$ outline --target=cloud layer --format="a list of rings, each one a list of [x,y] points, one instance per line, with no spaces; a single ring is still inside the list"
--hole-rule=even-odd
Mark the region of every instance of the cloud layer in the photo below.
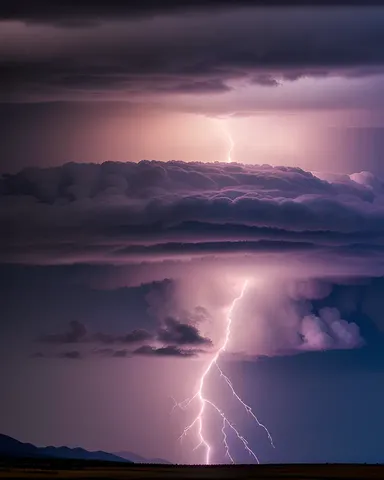
[[[116,2],[89,4],[63,1],[55,4],[40,2],[31,9],[23,2],[22,7],[14,3],[2,8],[2,19],[38,22],[26,25],[10,22],[5,24],[0,40],[7,46],[0,49],[0,77],[4,101],[18,101],[28,99],[111,99],[132,98],[139,94],[199,94],[226,93],[240,79],[266,88],[305,77],[326,77],[330,76],[359,77],[383,72],[384,57],[381,47],[383,40],[384,11],[376,8],[356,9],[270,9],[248,8],[253,2],[236,2],[237,8],[219,9],[230,2],[160,2],[144,2],[140,7],[128,5],[122,8]],[[375,101],[370,103],[380,102],[381,95],[375,95]],[[218,12],[212,12],[212,7],[219,7]],[[137,21],[137,15],[146,17]],[[39,22],[52,24],[41,26]],[[200,36],[196,41],[197,28]]]
[[[384,189],[381,181],[368,172],[346,175],[313,174],[297,168],[234,164],[143,161],[139,163],[67,164],[57,168],[24,170],[14,175],[4,175],[0,181],[0,229],[7,234],[0,237],[1,262],[38,263],[81,263],[86,262],[135,263],[149,260],[159,262],[169,259],[188,259],[196,257],[260,255],[266,253],[295,255],[305,252],[318,258],[325,254],[340,258],[346,255],[362,258],[366,255],[379,257],[384,246]]]
[[[221,10],[225,8],[233,8],[232,0],[164,0],[160,3],[155,0],[143,0],[139,2],[131,2],[123,3],[115,0],[106,2],[101,0],[90,3],[85,0],[74,2],[66,0],[61,0],[54,3],[44,0],[36,1],[32,9],[29,3],[22,0],[9,1],[4,0],[0,14],[0,19],[14,19],[28,21],[47,22],[67,24],[71,19],[74,26],[79,25],[79,19],[97,20],[101,18],[117,18],[122,15],[131,16],[150,16],[172,12],[215,10]],[[275,6],[309,6],[362,5],[361,0],[269,0],[267,4]],[[237,0],[236,6],[265,6],[265,2],[261,0]],[[381,5],[380,0],[366,0],[363,5]]]

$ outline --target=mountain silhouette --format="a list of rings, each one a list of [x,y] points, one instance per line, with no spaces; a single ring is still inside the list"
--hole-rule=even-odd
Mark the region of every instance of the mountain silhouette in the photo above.
[[[125,451],[121,451],[119,452],[114,452],[113,454],[121,458],[131,461],[135,463],[158,464],[172,464],[166,460],[159,458],[148,459],[134,453]]]
[[[37,447],[33,444],[21,442],[7,435],[0,434],[0,455],[6,456],[19,457],[53,458],[57,458],[83,460],[95,460],[119,462],[134,463],[131,460],[117,456],[117,455],[102,451],[88,451],[82,448],[56,447],[51,446],[43,447]]]
[[[78,460],[94,460],[109,461],[131,463],[170,464],[172,463],[160,458],[148,459],[131,452],[123,451],[115,453],[111,453],[103,451],[88,451],[82,448],[70,448],[65,446],[57,447],[52,446],[42,447],[38,447],[29,443],[24,443],[4,434],[0,434],[0,455],[4,456],[21,457],[50,458],[75,459]]]

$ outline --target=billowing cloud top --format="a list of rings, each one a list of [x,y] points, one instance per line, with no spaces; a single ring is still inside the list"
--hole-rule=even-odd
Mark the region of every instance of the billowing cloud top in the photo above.
[[[17,174],[2,176],[0,184],[0,213],[1,231],[8,233],[1,237],[1,262],[72,263],[87,261],[113,263],[195,256],[266,252],[315,251],[368,254],[372,255],[383,248],[384,208],[384,190],[381,181],[367,172],[350,175],[330,176],[310,173],[297,168],[256,165],[143,161],[139,163],[67,164],[57,168],[23,170]]]

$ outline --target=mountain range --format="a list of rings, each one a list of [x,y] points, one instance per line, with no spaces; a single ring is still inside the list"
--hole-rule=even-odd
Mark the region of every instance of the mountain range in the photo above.
[[[134,463],[162,463],[166,464],[170,463],[161,459],[147,459],[133,453],[124,451],[117,453],[111,453],[103,451],[89,451],[79,447],[75,448],[70,448],[65,446],[57,447],[52,446],[42,447],[38,447],[30,443],[24,443],[4,434],[0,434],[0,455],[6,456],[17,457],[55,458],[61,458],[81,460],[95,460],[119,462]]]
[[[134,453],[125,451],[120,451],[113,454],[115,455],[126,460],[131,461],[135,463],[158,464],[171,464],[171,462],[169,462],[163,459],[159,458],[148,459]]]

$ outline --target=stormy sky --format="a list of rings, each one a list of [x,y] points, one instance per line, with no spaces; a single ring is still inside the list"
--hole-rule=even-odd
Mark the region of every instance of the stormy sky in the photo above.
[[[382,462],[383,435],[384,323],[382,319],[384,278],[384,99],[384,9],[380,2],[356,2],[272,1],[267,9],[262,1],[192,1],[91,2],[61,0],[57,2],[3,2],[0,8],[0,310],[1,432],[38,445],[66,445],[113,452],[128,450],[148,458],[159,457],[178,463],[201,463],[204,456],[194,431],[181,443],[177,439],[199,408],[173,409],[175,402],[195,395],[202,372],[223,343],[227,314],[246,278],[249,286],[232,313],[231,337],[219,363],[274,437],[276,449],[240,409],[217,376],[209,377],[205,391],[233,417],[263,462]],[[216,463],[227,462],[215,416],[208,415],[204,428]],[[230,444],[238,463],[252,460],[232,436]]]

